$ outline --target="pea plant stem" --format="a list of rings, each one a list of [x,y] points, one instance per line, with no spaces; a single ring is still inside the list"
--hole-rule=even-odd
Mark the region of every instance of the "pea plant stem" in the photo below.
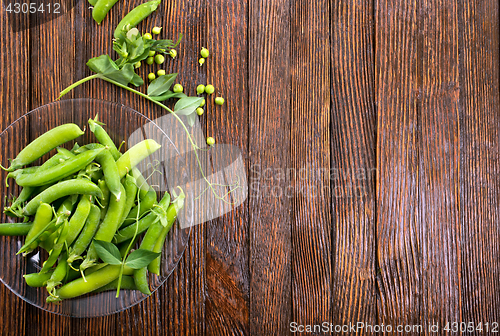
[[[219,196],[214,188],[212,183],[208,180],[203,171],[201,163],[197,151],[199,148],[195,143],[182,119],[172,110],[165,105],[160,102],[153,99],[149,96],[126,85],[120,83],[101,74],[96,74],[87,77],[81,80],[76,82],[67,88],[63,90],[60,94],[59,99],[73,89],[78,86],[86,82],[96,78],[99,78],[129,91],[138,95],[154,103],[167,111],[173,115],[181,125],[186,133],[189,141],[194,151],[197,162],[204,180],[205,180],[215,197],[225,202],[229,202],[224,199],[227,195],[223,196]]]

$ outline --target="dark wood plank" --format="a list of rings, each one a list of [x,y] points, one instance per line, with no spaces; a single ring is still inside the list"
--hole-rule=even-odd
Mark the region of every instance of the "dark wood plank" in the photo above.
[[[292,259],[291,263],[292,279],[291,296],[292,304],[291,321],[296,321],[302,324],[320,324],[331,319],[332,294],[331,285],[331,250],[330,163],[330,57],[331,51],[329,35],[330,25],[329,0],[304,2],[300,1],[291,1],[291,49],[294,55],[290,59],[291,87],[291,130],[290,139],[294,142],[290,149],[291,165],[289,186],[283,190],[283,198],[290,198],[294,216],[291,222]]]
[[[121,19],[123,12],[118,6],[110,11],[99,27],[92,19],[92,9],[87,1],[79,1],[75,6],[74,10],[75,40],[74,70],[75,76],[74,80],[78,80],[92,74],[86,65],[86,63],[89,59],[105,53],[112,55],[112,33],[116,24]],[[95,318],[71,319],[71,335],[88,335],[92,334],[107,335],[115,335],[117,327],[116,320],[116,314],[103,317]],[[73,92],[73,98],[85,98],[89,97],[111,101],[118,101],[120,95],[118,90],[109,84],[98,80],[94,80],[76,88]],[[69,84],[64,82],[63,81],[61,90]],[[117,125],[121,120],[117,118]]]
[[[176,269],[162,287],[149,298],[138,305],[117,315],[117,324],[121,326],[117,331],[117,335],[156,335],[160,334],[177,335],[199,335],[204,333],[205,325],[205,308],[204,303],[205,291],[204,282],[205,260],[204,225],[198,225],[192,229],[189,244],[183,256]],[[183,85],[187,94],[195,95],[195,89],[197,84],[205,80],[204,70],[200,68],[197,62],[200,40],[204,40],[205,32],[205,9],[204,2],[199,0],[163,2],[154,14],[144,21],[138,28],[143,32],[151,31],[152,27],[157,26],[163,27],[160,37],[165,38],[177,39],[179,34],[183,34],[182,42],[177,49],[179,55],[175,60],[168,57],[163,65],[147,65],[144,61],[138,72],[144,79],[149,72],[155,72],[160,69],[165,69],[167,73],[178,72],[177,82]],[[132,107],[153,120],[168,113],[143,99],[122,90],[120,94],[121,102]],[[133,2],[124,3],[123,8],[126,12],[142,2]],[[138,89],[145,92],[147,85]]]
[[[500,183],[498,176],[500,169],[499,139],[500,119],[497,109],[500,103],[499,64],[499,5],[497,1],[460,1],[460,23],[461,29],[459,39],[462,51],[460,55],[460,99],[462,106],[460,113],[460,146],[461,150],[460,175],[460,218],[462,229],[461,257],[462,265],[462,319],[467,322],[483,323],[483,331],[474,334],[487,334],[484,323],[500,322],[500,284],[498,280],[500,253],[499,247],[500,235],[498,224],[500,220],[499,208]]]
[[[331,151],[332,161],[331,179],[333,223],[332,308],[332,322],[343,325],[355,321],[361,321],[371,324],[376,324],[375,233],[375,216],[376,140],[377,118],[374,102],[375,97],[374,60],[375,33],[373,23],[373,3],[368,1],[354,2],[333,1],[331,5],[332,73],[331,91],[332,95]],[[366,334],[363,330],[359,334]]]
[[[421,227],[419,223],[418,183],[419,179],[418,107],[419,103],[418,64],[418,38],[419,28],[417,1],[400,1],[396,2],[381,0],[376,2],[376,79],[377,87],[376,100],[378,111],[377,167],[378,171],[377,188],[377,250],[378,260],[377,279],[380,297],[377,303],[379,323],[395,325],[402,324],[419,324],[422,320],[422,277],[420,261],[421,251]]]
[[[437,323],[442,326],[451,321],[461,321],[460,275],[460,198],[458,185],[460,172],[459,86],[458,5],[454,2],[429,0],[422,2],[419,14],[422,30],[421,58],[422,64],[418,74],[421,81],[419,115],[420,134],[418,136],[419,152],[418,219],[421,238],[416,245],[420,245],[421,257],[416,257],[420,264],[422,275],[422,287],[414,289],[413,293],[421,292],[422,297],[421,322],[426,324]]]
[[[237,157],[240,149],[246,155],[248,151],[248,41],[247,37],[248,21],[248,5],[246,1],[235,2],[220,0],[208,2],[207,11],[207,37],[206,46],[211,53],[204,66],[207,72],[206,84],[215,85],[216,93],[208,98],[205,113],[200,119],[207,124],[206,136],[214,136],[218,144],[228,144],[234,146],[223,156]],[[249,274],[248,263],[249,253],[248,238],[249,220],[248,203],[245,203],[221,218],[206,224],[206,331],[208,335],[249,335]],[[219,106],[214,104],[214,96],[221,96],[225,98],[225,105]],[[226,175],[227,183],[233,183],[237,177]],[[198,44],[200,49],[205,45]]]
[[[73,63],[66,60],[73,60],[75,56],[75,42],[74,35],[67,32],[74,30],[73,12],[71,11],[53,20],[30,28],[30,56],[31,76],[30,80],[31,88],[31,109],[53,102],[58,96],[61,89],[60,84],[75,82],[73,67]],[[33,323],[25,323],[26,335],[70,335],[71,318],[43,311],[31,305],[27,305],[25,311],[25,321],[37,321]],[[46,115],[58,124],[72,122],[73,116],[69,113],[65,115]],[[31,132],[36,135],[40,134],[38,124],[31,124]],[[36,21],[42,17],[36,17]]]
[[[0,120],[0,130],[4,130],[9,125],[23,114],[29,111],[30,101],[29,88],[30,88],[29,79],[30,68],[29,63],[29,31],[25,30],[14,33],[12,27],[22,27],[27,25],[27,17],[23,15],[10,14],[6,12],[4,7],[0,5],[0,33],[4,38],[0,39],[0,44],[2,51],[0,54],[0,61],[4,66],[0,67],[0,109],[2,113]],[[0,310],[3,312],[0,315],[0,324],[3,326],[0,330],[0,335],[25,335],[25,326],[24,309],[28,304],[19,298],[7,288],[4,284],[0,284]],[[11,143],[2,143],[1,147],[15,146],[14,141]],[[27,135],[23,133],[17,135],[21,138]]]
[[[250,335],[280,335],[288,332],[291,319],[291,242],[290,223],[292,219],[290,199],[279,195],[289,184],[289,179],[275,173],[290,166],[290,90],[290,1],[262,0],[249,1],[249,99],[249,160],[250,170],[249,183],[254,185],[249,190],[250,222],[250,272],[251,276],[250,291]]]

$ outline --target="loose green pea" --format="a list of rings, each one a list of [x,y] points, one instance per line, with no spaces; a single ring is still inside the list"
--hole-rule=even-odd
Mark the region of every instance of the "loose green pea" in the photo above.
[[[151,57],[155,55],[157,53],[153,50],[150,50],[148,54],[148,56],[150,56]]]
[[[220,97],[216,97],[215,99],[215,103],[218,105],[223,105],[224,103],[224,98]]]
[[[158,76],[162,76],[166,74],[166,71],[164,70],[158,70],[157,73]]]
[[[199,84],[201,85],[198,85],[196,90],[199,95],[204,93],[205,91],[205,86],[203,84]]]
[[[208,84],[205,88],[205,92],[210,95],[211,93],[212,95],[215,91],[215,90],[214,86],[209,84],[209,86]]]
[[[156,26],[152,29],[152,33],[157,35],[160,34],[160,33],[162,29],[162,27],[158,27]]]
[[[199,106],[199,107],[203,107],[205,105],[206,101],[207,100],[203,99]]]
[[[156,77],[154,73],[149,73],[148,75],[148,79],[151,81],[153,81]]]
[[[175,93],[179,93],[183,92],[183,86],[180,84],[175,84],[173,88],[173,92]]]
[[[156,55],[155,58],[154,57],[156,63],[159,64],[163,64],[165,60],[164,56],[159,54],[160,55]]]
[[[171,49],[169,53],[169,54],[172,58],[176,58],[177,54],[177,51],[175,49]]]
[[[141,67],[142,63],[139,61],[140,62],[136,62],[134,65],[134,66],[136,69]]]
[[[200,52],[200,54],[203,58],[207,58],[209,55],[209,50],[204,47],[203,47]]]
[[[146,59],[146,63],[149,65],[152,65],[154,62],[154,57],[149,57]]]
[[[215,143],[215,139],[212,137],[208,137],[206,141],[209,146],[213,146]]]
[[[205,63],[205,59],[204,58],[200,58],[198,62],[199,62],[200,66],[201,66]]]
[[[203,115],[204,111],[204,109],[200,107],[199,106],[196,110],[196,112],[199,116]]]
[[[150,33],[146,33],[144,34],[143,35],[143,39],[150,40],[152,39],[152,35]]]

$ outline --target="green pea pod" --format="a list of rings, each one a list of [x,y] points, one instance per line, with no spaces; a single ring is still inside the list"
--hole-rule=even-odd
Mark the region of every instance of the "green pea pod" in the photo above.
[[[52,272],[49,272],[45,273],[35,273],[27,274],[23,275],[27,285],[31,287],[42,287],[46,285],[47,281],[51,278],[52,274]]]
[[[132,208],[124,222],[122,223],[122,227],[125,227],[134,223],[139,219],[157,203],[157,199],[156,201],[157,196],[155,190],[151,189],[142,197],[140,196],[138,205]]]
[[[114,32],[114,37],[118,39],[123,30],[127,27],[133,28],[147,17],[156,10],[158,6],[161,2],[161,0],[155,0],[140,5],[136,7],[127,14],[120,22],[117,26]]]
[[[28,233],[31,229],[33,225],[32,223],[4,223],[0,224],[0,236],[24,236],[28,234]]]
[[[9,207],[4,208],[4,213],[12,217],[23,217],[22,210],[21,208],[23,203],[27,201],[31,196],[34,193],[35,189],[34,187],[24,187],[19,195]]]
[[[155,140],[151,139],[147,139],[142,141],[135,145],[131,148],[119,158],[116,162],[120,178],[124,177],[128,173],[140,162],[156,151],[162,147]]]
[[[53,212],[52,208],[49,204],[45,203],[41,203],[36,212],[32,227],[26,236],[25,243],[18,252],[17,254],[22,253],[28,253],[36,248],[37,244],[33,245],[38,237],[50,226],[52,218]]]
[[[134,278],[130,276],[124,275],[121,280],[120,290],[137,290],[137,288],[134,281]],[[110,283],[94,291],[93,293],[99,293],[107,291],[117,290],[118,286],[118,279],[115,279]]]
[[[69,150],[63,147],[57,147],[58,154],[61,154],[67,156],[69,158],[74,158],[75,156],[76,155]]]
[[[90,130],[92,131],[97,139],[102,145],[106,146],[112,155],[115,160],[118,160],[122,155],[117,148],[109,135],[99,123],[96,116],[96,120],[90,119],[88,120]],[[132,175],[136,180],[136,185],[138,186],[141,197],[144,197],[147,192],[151,189],[140,172],[137,168],[132,168]]]
[[[64,247],[67,235],[69,231],[69,226],[67,220],[65,220],[64,224],[63,222],[62,230],[58,238],[49,254],[49,256],[45,262],[43,264],[41,271],[40,270],[41,273],[48,272],[56,262],[60,255]]]
[[[120,185],[121,185],[117,166],[114,158],[108,148],[97,155],[95,159],[101,165],[103,172],[105,182],[111,193],[119,200],[121,196],[120,191]],[[99,149],[99,148],[104,149],[106,148],[102,145],[98,144],[94,144],[90,145],[84,146],[92,150]]]
[[[70,264],[77,259],[81,259],[80,255],[81,256],[90,244],[98,228],[100,221],[100,215],[101,211],[99,207],[92,204],[91,208],[84,227],[76,240],[69,250],[69,254],[68,261]]]
[[[108,134],[100,124],[97,120],[97,116],[96,115],[96,119],[89,119],[89,121],[88,121],[91,132],[93,132],[96,138],[102,145],[106,146],[112,155],[115,160],[117,160],[121,155],[121,154],[118,150],[113,141]]]
[[[121,265],[108,265],[101,269],[86,276],[85,279],[81,278],[75,280],[67,284],[56,290],[54,296],[47,299],[48,302],[53,302],[76,297],[92,292],[110,283],[119,277]],[[130,269],[126,265],[124,268],[124,274],[130,273]]]
[[[119,230],[116,234],[114,238],[114,242],[121,243],[132,238],[137,230],[137,235],[147,230],[152,223],[156,220],[157,214],[151,213],[140,219],[137,223],[128,226],[123,229]]]
[[[122,216],[120,220],[119,228],[120,227],[121,227],[127,217],[127,216],[134,205],[136,196],[137,194],[137,187],[135,183],[135,179],[131,176],[127,174],[125,178],[124,185],[127,197],[127,198]],[[155,197],[156,199],[156,195],[155,193]]]
[[[17,155],[15,159],[11,161],[11,164],[7,171],[13,171],[24,166],[29,164],[38,159],[51,150],[84,134],[84,133],[76,124],[64,124],[47,131],[29,144]]]
[[[71,245],[80,233],[84,226],[87,218],[90,212],[91,204],[90,197],[86,195],[83,195],[77,207],[75,212],[71,218],[69,222],[69,230],[68,234],[66,238],[66,242],[67,246]]]
[[[98,0],[94,6],[92,13],[92,15],[97,24],[100,24],[102,21],[106,16],[109,11],[118,0]]]
[[[125,205],[126,201],[126,193],[123,186],[121,186],[121,191],[124,196],[119,201],[112,195],[107,212],[95,235],[94,239],[103,241],[107,242],[111,242],[117,230]],[[94,265],[98,257],[97,252],[93,244],[91,244],[86,257],[84,261],[80,267],[81,270],[84,270],[93,265]]]
[[[29,216],[35,213],[41,202],[50,203],[62,197],[74,194],[85,194],[94,196],[100,198],[103,196],[101,190],[93,183],[89,181],[73,179],[66,181],[60,182],[48,188],[39,194],[26,205],[24,209],[24,215]]]
[[[162,252],[166,237],[177,217],[178,212],[184,203],[175,205],[174,204],[170,205],[167,211],[167,225],[164,227],[162,227],[162,230],[158,236],[152,251],[158,253]],[[160,275],[161,255],[155,259],[148,265],[148,269],[152,274]]]
[[[101,213],[101,220],[103,220],[107,212],[108,206],[109,206],[110,194],[111,196],[110,191],[105,181],[103,180],[98,180],[98,185],[101,190],[103,194],[103,196],[101,199],[102,210]]]
[[[68,263],[66,259],[67,257],[65,253],[62,253],[59,259],[58,265],[52,273],[52,274],[49,280],[47,281],[46,286],[47,291],[50,293],[54,290],[56,286],[60,285],[68,273],[69,269]]]
[[[60,164],[46,170],[45,170],[31,174],[22,174],[16,178],[16,183],[21,186],[29,186],[31,187],[44,185],[56,182],[77,172],[84,168],[94,160],[104,149],[100,148],[101,149],[92,150],[78,155]]]

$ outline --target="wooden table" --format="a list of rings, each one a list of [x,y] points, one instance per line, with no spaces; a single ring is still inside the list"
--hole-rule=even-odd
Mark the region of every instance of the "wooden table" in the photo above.
[[[163,36],[185,35],[176,61],[167,61],[166,71],[180,71],[179,79],[192,94],[198,83],[213,83],[227,103],[221,108],[212,108],[201,118],[204,131],[221,142],[242,148],[251,186],[248,201],[228,215],[195,227],[183,259],[165,285],[148,300],[120,314],[94,319],[75,319],[48,314],[18,299],[4,285],[0,286],[0,334],[15,335],[288,335],[293,321],[301,325],[328,323],[341,326],[359,322],[375,325],[425,325],[425,335],[432,323],[472,322],[476,326],[486,323],[500,322],[500,217],[499,10],[498,1],[392,1],[166,0],[141,28],[144,32],[156,25],[164,26]],[[27,15],[12,16],[2,9],[0,25],[1,129],[27,111],[55,100],[60,90],[90,73],[84,63],[91,57],[111,52],[111,33],[123,14],[142,1],[121,0],[99,27],[92,20],[87,1],[81,0],[64,16],[33,28],[13,33],[9,22],[27,23]],[[122,102],[153,118],[162,115],[163,111],[99,80],[77,88],[69,97],[90,97]],[[196,55],[204,45],[212,52],[205,65],[199,68]],[[358,334],[377,334],[363,328]],[[138,73],[147,75],[144,65]]]

